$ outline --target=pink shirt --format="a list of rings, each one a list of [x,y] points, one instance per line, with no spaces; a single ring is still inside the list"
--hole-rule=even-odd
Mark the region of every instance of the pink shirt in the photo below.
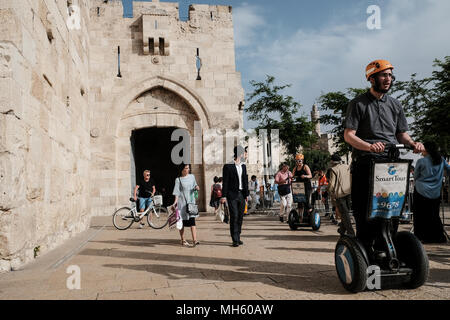
[[[275,181],[278,185],[280,180],[287,180],[289,178],[291,180],[292,180],[293,175],[292,174],[288,169],[284,174],[282,171],[280,171],[276,174]],[[286,181],[286,182],[282,184],[286,184],[291,181]]]

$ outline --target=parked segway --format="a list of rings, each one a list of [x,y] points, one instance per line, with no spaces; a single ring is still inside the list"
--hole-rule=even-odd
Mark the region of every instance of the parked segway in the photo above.
[[[289,226],[291,230],[297,230],[298,227],[311,227],[315,231],[319,229],[321,224],[321,218],[319,213],[316,209],[309,213],[306,209],[306,196],[305,187],[303,182],[297,182],[293,181],[291,187],[292,187],[293,203],[297,204],[297,209],[292,209],[289,214],[288,221]]]
[[[335,250],[335,260],[336,270],[340,281],[347,290],[356,293],[364,290],[367,285],[369,266],[376,268],[369,268],[371,272],[377,268],[379,272],[379,281],[380,287],[370,289],[380,289],[400,285],[410,288],[418,288],[426,282],[429,271],[429,263],[427,255],[420,241],[411,232],[397,232],[393,226],[393,220],[400,218],[405,205],[405,198],[408,193],[410,167],[412,160],[399,159],[400,149],[412,149],[403,145],[387,145],[388,160],[372,160],[372,170],[369,178],[371,185],[369,212],[367,218],[378,225],[377,235],[373,247],[366,249],[358,238],[345,235],[341,236],[337,243]]]

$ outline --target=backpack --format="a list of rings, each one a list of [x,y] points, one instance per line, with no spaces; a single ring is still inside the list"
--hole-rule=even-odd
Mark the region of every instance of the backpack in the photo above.
[[[222,196],[222,190],[220,184],[215,184],[213,187],[213,193],[215,198],[221,198]]]

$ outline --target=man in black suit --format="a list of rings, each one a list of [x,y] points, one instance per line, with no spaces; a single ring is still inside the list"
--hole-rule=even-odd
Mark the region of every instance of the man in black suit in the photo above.
[[[223,203],[227,200],[230,214],[230,232],[233,243],[233,247],[237,247],[243,243],[240,239],[242,225],[246,200],[249,194],[248,185],[248,178],[246,166],[243,162],[245,161],[246,153],[245,149],[239,145],[234,148],[234,162],[224,165],[222,177],[223,177],[222,195],[221,202]]]

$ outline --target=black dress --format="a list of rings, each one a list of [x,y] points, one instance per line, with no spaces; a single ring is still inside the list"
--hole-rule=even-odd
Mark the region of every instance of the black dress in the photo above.
[[[296,182],[303,182],[305,187],[306,207],[307,209],[311,209],[310,201],[312,188],[311,181],[311,179],[307,178],[301,178],[302,175],[307,175],[307,173],[305,169],[305,163],[299,171],[297,166],[296,169],[294,177],[296,178]]]

